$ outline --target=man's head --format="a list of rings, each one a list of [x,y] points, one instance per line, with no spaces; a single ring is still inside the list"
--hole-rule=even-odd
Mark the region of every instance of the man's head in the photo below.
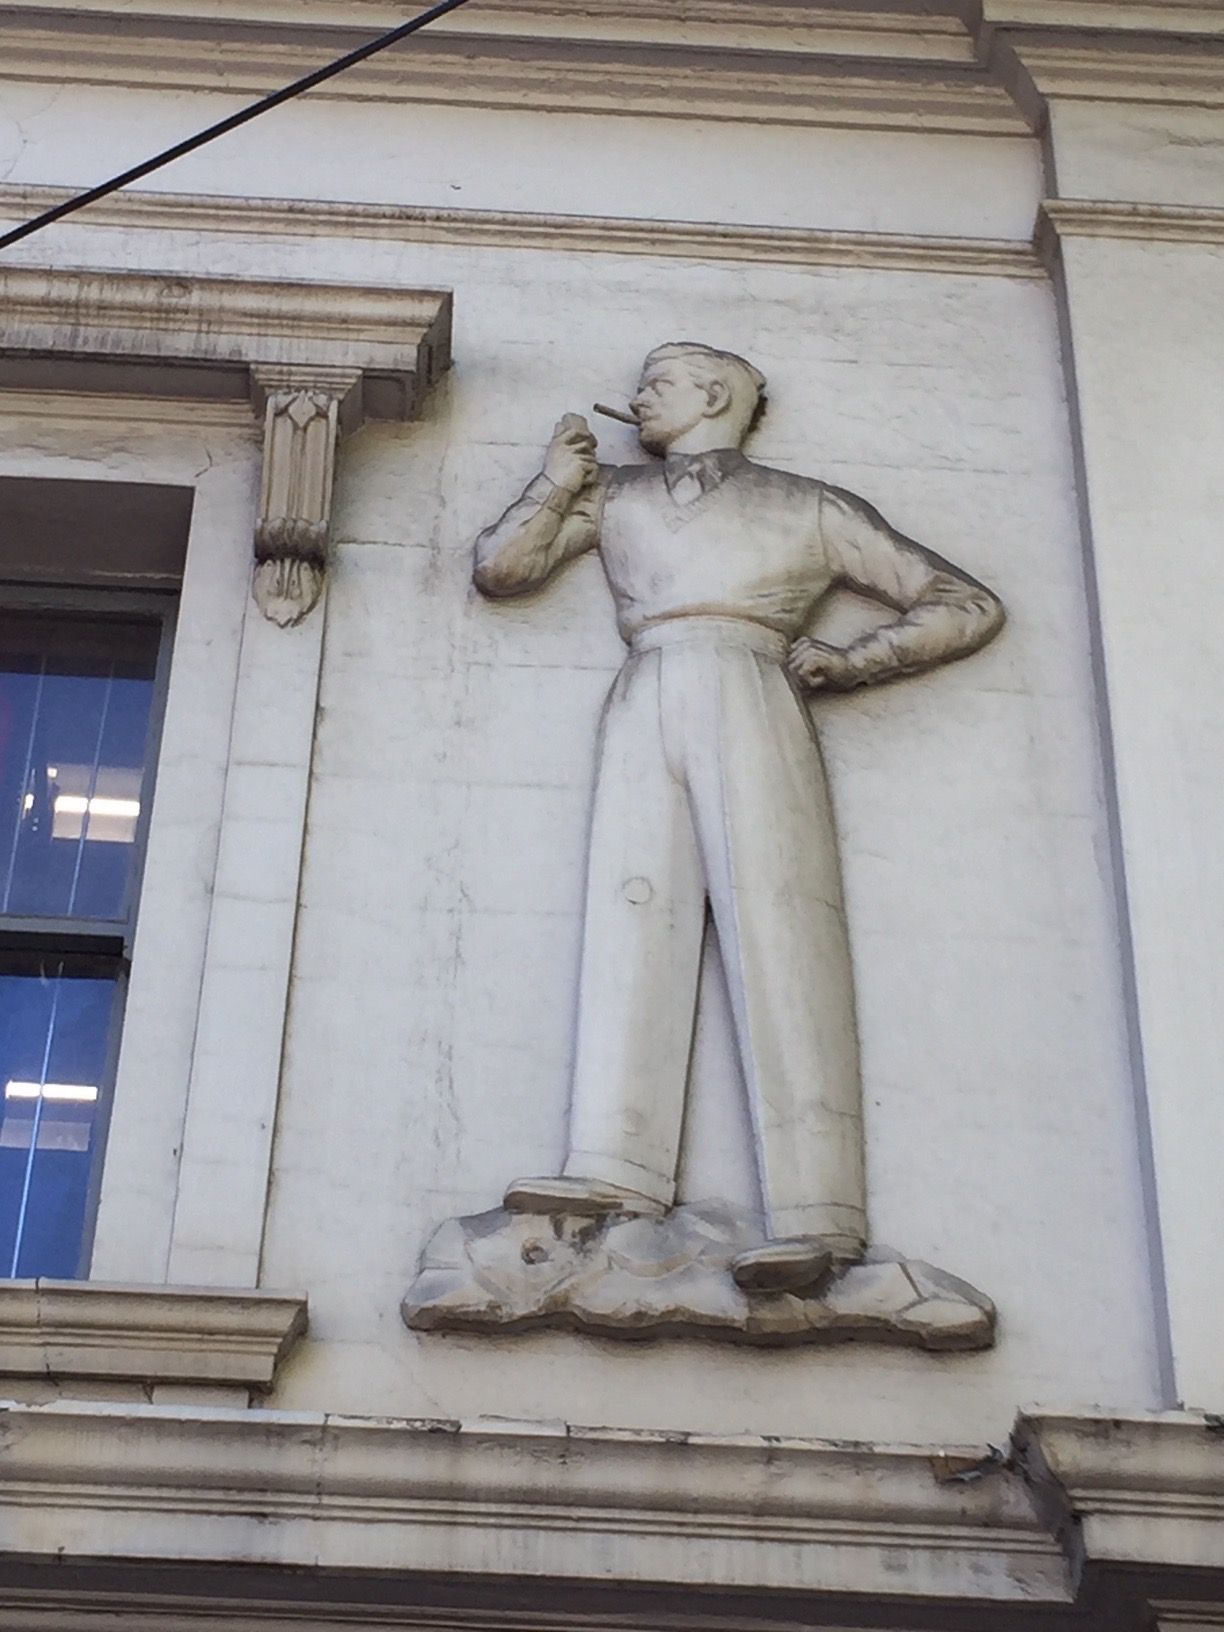
[[[698,343],[676,342],[660,346],[647,355],[638,389],[631,406],[639,421],[641,446],[647,451],[661,456],[670,451],[697,452],[730,447],[738,448],[763,413],[766,380],[759,370],[739,356]]]

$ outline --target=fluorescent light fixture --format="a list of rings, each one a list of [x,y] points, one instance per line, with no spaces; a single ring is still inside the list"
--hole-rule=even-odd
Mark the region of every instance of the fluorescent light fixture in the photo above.
[[[80,795],[60,794],[55,797],[54,804],[55,814],[83,816],[87,810],[90,816],[112,817],[133,820],[139,815],[140,805],[138,800],[99,796],[88,798]]]
[[[52,838],[74,841],[86,838],[92,843],[134,843],[141,808],[139,798],[110,792],[92,793],[63,791],[55,793],[53,803]],[[54,787],[65,788],[64,767]],[[80,788],[81,783],[74,774],[73,779]],[[108,773],[108,780],[118,780]]]
[[[97,1102],[98,1097],[98,1086],[48,1082],[43,1084],[33,1081],[10,1079],[5,1086],[5,1098],[17,1100],[38,1100],[41,1096],[44,1100],[84,1104]]]

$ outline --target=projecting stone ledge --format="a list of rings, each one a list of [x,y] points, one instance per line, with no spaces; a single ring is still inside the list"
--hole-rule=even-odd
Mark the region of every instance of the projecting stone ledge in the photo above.
[[[401,1310],[407,1326],[418,1330],[507,1333],[544,1328],[576,1330],[619,1338],[704,1337],[762,1345],[835,1342],[856,1339],[945,1351],[984,1349],[994,1341],[995,1311],[990,1300],[963,1281],[925,1263],[905,1260],[885,1247],[873,1248],[865,1260],[811,1294],[743,1292],[733,1281],[730,1266],[736,1254],[764,1240],[759,1219],[722,1203],[680,1206],[658,1220],[612,1213],[601,1218],[515,1213],[500,1209],[445,1222],[428,1243]]]

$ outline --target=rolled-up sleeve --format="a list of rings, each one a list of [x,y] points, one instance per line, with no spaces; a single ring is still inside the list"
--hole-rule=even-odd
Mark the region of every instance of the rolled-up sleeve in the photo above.
[[[903,615],[856,639],[845,650],[857,685],[913,673],[965,656],[983,647],[1003,626],[1005,615],[1001,601],[991,590],[941,557],[894,530],[871,505],[842,489],[826,488],[821,497],[821,533],[835,582],[896,609]]]
[[[523,493],[493,525],[483,531],[477,539],[474,582],[483,595],[506,598],[541,586],[560,566],[597,545],[607,479],[602,467],[598,477],[575,495],[562,490],[543,474],[536,476]]]

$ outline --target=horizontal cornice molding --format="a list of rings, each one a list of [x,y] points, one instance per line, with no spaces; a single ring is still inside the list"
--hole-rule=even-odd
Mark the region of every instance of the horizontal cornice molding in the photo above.
[[[660,7],[655,0],[585,0],[577,7],[568,0],[481,0],[480,6],[448,17],[444,32],[475,37],[536,34],[553,39],[655,41],[755,49],[784,47],[787,51],[966,64],[973,60],[975,30],[985,27],[1033,27],[1063,31],[1090,31],[1100,36],[1144,33],[1153,35],[1224,34],[1224,19],[1216,0],[751,0],[683,0],[683,4]],[[226,0],[225,15],[232,22],[283,27],[388,29],[405,20],[415,10],[409,0],[312,0],[306,25],[299,0]],[[114,0],[6,0],[6,12],[29,17],[132,15]],[[166,23],[203,21],[215,13],[199,0],[141,0],[140,15]]]
[[[248,401],[216,400],[93,393],[70,390],[0,388],[0,418],[18,422],[45,420],[58,425],[73,423],[83,427],[101,424],[121,425],[128,429],[164,429],[168,426],[198,428],[205,425],[239,434],[249,441],[258,438],[259,428]]]
[[[580,8],[565,0],[485,0],[475,11],[457,14],[450,25],[457,32],[498,34],[509,32],[633,40],[651,38],[744,48],[768,48],[774,43],[798,53],[970,65],[974,62],[973,42],[961,8],[954,1],[946,6],[901,4],[796,0],[756,0],[748,7],[740,0],[686,0],[682,6],[661,7],[656,0],[585,0]]]
[[[394,287],[197,276],[180,273],[0,264],[0,383],[22,389],[74,389],[150,396],[261,399],[258,371],[287,367],[361,379],[361,412],[373,418],[413,418],[424,392],[450,366],[451,298],[448,292]]]
[[[1024,1483],[1004,1470],[967,1482],[954,1474],[981,1461],[978,1449],[951,1456],[936,1450],[574,1428],[559,1424],[412,1422],[265,1411],[198,1413],[65,1403],[5,1409],[0,1509],[8,1551],[37,1558],[53,1552],[66,1532],[79,1556],[206,1563],[232,1557],[234,1522],[258,1511],[263,1523],[242,1528],[244,1557],[251,1564],[564,1578],[580,1580],[892,1594],[908,1591],[975,1599],[987,1578],[1002,1602],[1066,1602],[1065,1558],[1037,1518]]]
[[[1016,1453],[1053,1528],[1073,1537],[1085,1563],[1215,1572],[1224,1589],[1224,1421],[1202,1412],[1176,1411],[1129,1416],[1110,1413],[1061,1414],[1036,1410],[1021,1417],[1015,1437]]]
[[[1173,39],[1158,35],[1106,36],[1055,29],[1039,30],[1007,30],[1000,40],[1006,51],[1013,55],[1042,98],[1224,107],[1224,33],[1219,39],[1201,37]]]
[[[1065,20],[1035,23],[984,22],[979,35],[980,56],[994,78],[1007,89],[1033,129],[1042,129],[1059,103],[1094,102],[1177,108],[1216,108],[1224,106],[1224,8],[1217,13],[1215,25],[1187,32],[1133,26],[1140,19],[1123,5],[1113,27],[1070,27]],[[1024,13],[1025,7],[996,8]]]
[[[483,37],[514,36],[569,40],[676,43],[691,47],[781,50],[802,54],[867,57],[968,66],[974,62],[973,42],[961,0],[941,4],[918,0],[772,0],[684,0],[683,5],[659,6],[655,0],[587,0],[579,7],[566,0],[482,0],[478,7],[452,14],[445,23],[445,33]],[[405,0],[311,0],[308,25],[316,28],[357,27],[371,32],[396,26],[412,14],[413,6]],[[304,21],[300,0],[226,0],[225,15],[230,22],[302,29]],[[119,15],[115,0],[6,0],[11,14],[47,18],[67,14]],[[167,23],[198,20],[211,14],[195,0],[142,0],[141,12]]]
[[[660,1632],[664,1626],[743,1632],[749,1627],[878,1624],[881,1605],[895,1604],[895,1625],[939,1625],[951,1632],[1028,1632],[1034,1615],[1049,1627],[1149,1625],[1148,1599],[1172,1625],[1200,1631],[1224,1601],[1224,1493],[1220,1419],[1189,1411],[1132,1415],[1033,1409],[1019,1418],[1009,1459],[966,1450],[570,1427],[560,1422],[364,1420],[298,1412],[177,1409],[64,1401],[48,1406],[0,1405],[0,1529],[22,1570],[0,1586],[0,1632],[94,1632],[118,1619],[151,1627],[208,1624],[223,1632],[396,1625],[440,1632],[578,1632]],[[60,1543],[68,1534],[77,1562],[64,1560]]]
[[[317,96],[562,111],[776,123],[1023,136],[1028,129],[1008,95],[974,60],[965,35],[918,29],[923,50],[908,50],[912,29],[855,29],[824,5],[825,32],[809,23],[739,31],[732,40],[689,25],[647,28],[633,9],[616,28],[605,18],[599,27],[558,24],[556,14],[510,13],[490,28],[475,10],[463,28],[441,25],[416,38],[408,49],[376,57],[313,93]],[[0,8],[6,78],[211,91],[254,96],[291,80],[368,39],[368,27],[303,26],[300,11],[278,23],[78,9],[40,9],[11,3]],[[946,56],[931,48],[935,39],[948,41]]]
[[[77,1592],[0,1587],[0,1632],[164,1632],[253,1632],[378,1632],[532,1632],[580,1632],[589,1625],[570,1616],[533,1612],[528,1616],[508,1614],[498,1609],[468,1612],[415,1605],[392,1608],[353,1602],[322,1608],[316,1600],[296,1606],[273,1600],[213,1599],[185,1592],[175,1596],[135,1590],[123,1593],[93,1589]],[[600,1618],[588,1632],[658,1632],[658,1628],[638,1618]]]
[[[437,209],[412,206],[227,197],[130,191],[102,200],[76,218],[77,225],[203,234],[228,233],[285,238],[324,237],[590,254],[603,253],[643,257],[817,268],[826,266],[1031,278],[1045,275],[1031,243],[997,240],[585,216]],[[70,196],[67,189],[0,186],[0,219],[16,222],[31,217]]]
[[[1203,34],[1224,36],[1224,14],[1216,0],[980,0],[981,21],[988,25],[1037,27],[1067,31],[1092,31],[1102,36],[1142,33],[1156,35]]]
[[[1043,248],[1061,238],[1084,237],[1124,239],[1152,242],[1224,245],[1224,207],[1162,205],[1142,203],[1122,203],[1072,199],[1048,199],[1042,203],[1039,240]]]
[[[1224,1628],[1224,1603],[1198,1602],[1168,1602],[1158,1601],[1153,1605],[1158,1632],[1210,1632]]]
[[[164,1383],[238,1385],[261,1390],[269,1386],[281,1361],[306,1330],[307,1310],[305,1295],[274,1292],[120,1286],[81,1281],[36,1280],[0,1282],[0,1377],[47,1380],[73,1379],[144,1384]]]
[[[682,7],[660,7],[647,0],[485,0],[417,37],[407,48],[375,58],[315,91],[314,96],[683,118],[1022,137],[1042,122],[1045,97],[1224,106],[1224,11],[1201,0],[854,0],[762,0],[748,8],[727,0],[691,0]],[[403,19],[407,8],[390,0],[317,0],[306,22],[293,0],[237,0],[220,15],[197,0],[143,0],[137,13],[112,0],[10,0],[0,5],[7,77],[42,81],[210,91],[254,97],[303,74]]]
[[[239,336],[252,342],[252,357],[279,361],[288,344],[342,341],[371,348],[415,349],[422,335],[432,330],[449,308],[449,292],[395,287],[233,277],[201,277],[173,272],[5,265],[0,270],[0,290],[5,320],[4,345],[15,345],[24,325],[71,319],[74,330],[148,330],[148,344],[163,334],[184,354],[241,355]]]

